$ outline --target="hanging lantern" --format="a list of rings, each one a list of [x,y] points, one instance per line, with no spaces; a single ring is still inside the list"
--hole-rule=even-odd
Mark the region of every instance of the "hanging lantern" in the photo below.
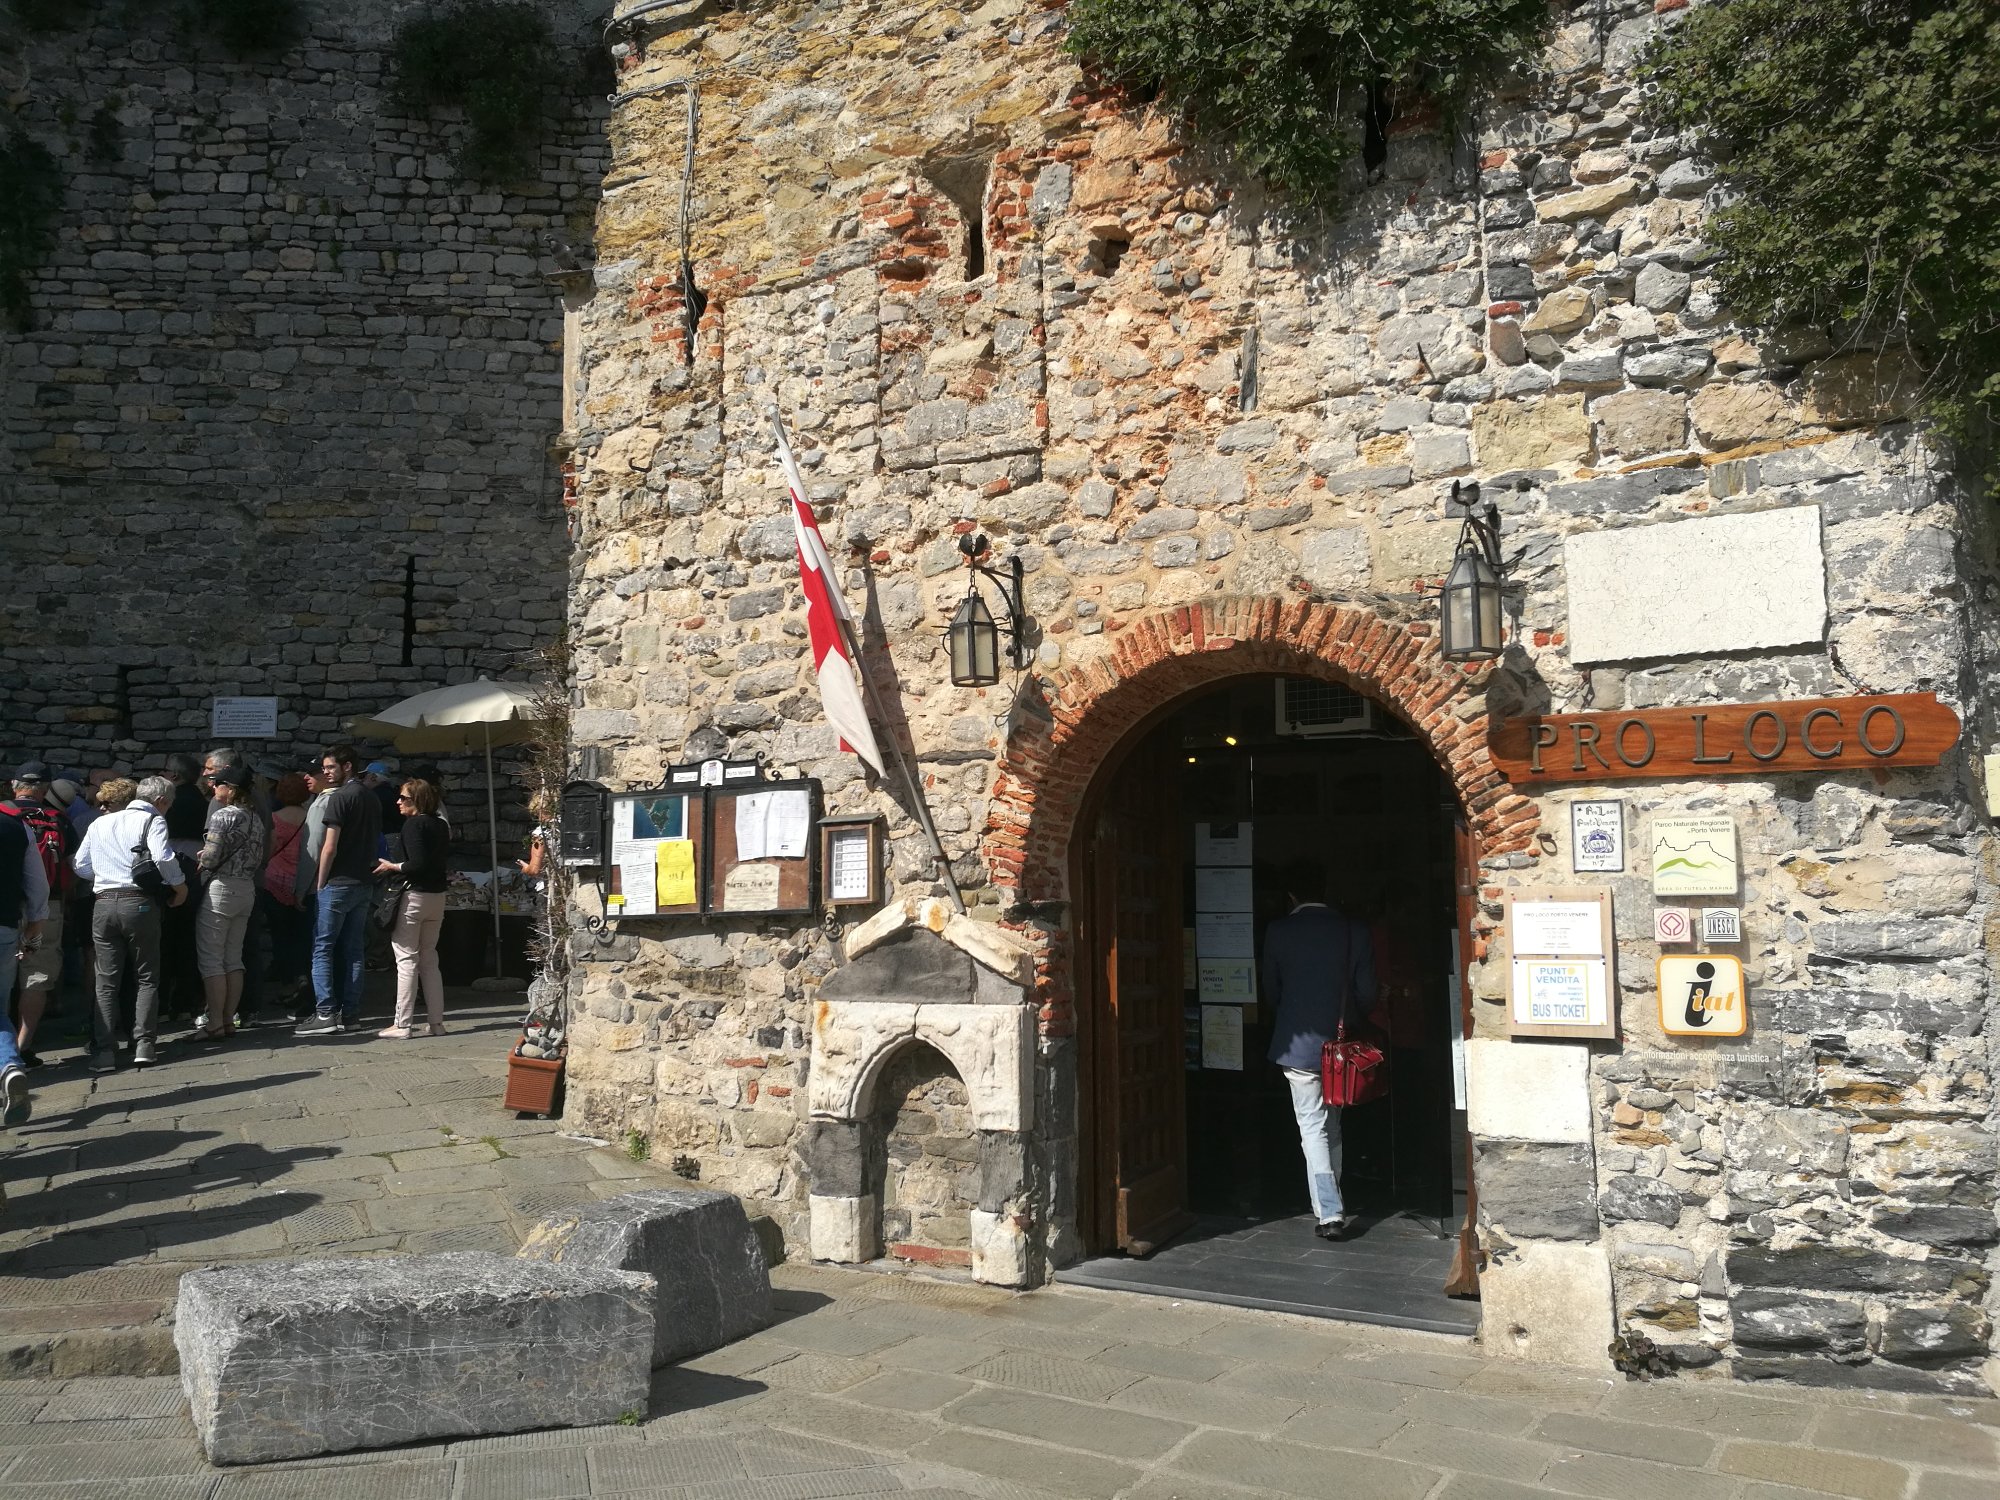
[[[995,685],[999,680],[999,631],[993,617],[974,585],[957,610],[947,630],[947,641],[952,685],[963,687],[982,687]]]
[[[1501,654],[1504,643],[1502,604],[1504,566],[1498,555],[1499,514],[1496,506],[1488,505],[1482,518],[1475,510],[1480,497],[1477,483],[1462,487],[1455,481],[1451,499],[1467,510],[1451,569],[1441,590],[1441,654],[1445,660],[1464,663],[1494,659]]]
[[[945,635],[953,686],[986,687],[999,683],[1001,628],[983,600],[979,579],[984,576],[998,587],[1008,618],[1005,632],[1008,638],[1007,663],[1017,671],[1026,667],[1028,659],[1028,620],[1022,600],[1024,565],[1018,556],[1009,560],[1006,578],[982,562],[990,547],[984,535],[969,534],[960,538],[958,545],[968,568],[968,594],[952,618]]]

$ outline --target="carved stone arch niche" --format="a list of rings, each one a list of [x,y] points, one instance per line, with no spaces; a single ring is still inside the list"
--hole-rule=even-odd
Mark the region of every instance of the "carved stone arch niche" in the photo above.
[[[1010,935],[951,912],[940,902],[907,901],[856,929],[845,946],[849,961],[822,985],[814,1005],[808,1096],[809,1121],[801,1155],[809,1186],[810,1246],[814,1259],[842,1263],[872,1261],[883,1249],[879,1172],[893,1118],[882,1112],[879,1085],[894,1059],[918,1042],[942,1056],[962,1084],[977,1144],[975,1188],[962,1205],[968,1217],[970,1270],[976,1279],[1007,1285],[1025,1285],[1030,1278],[1027,1135],[1034,1125],[1035,1016],[1026,982],[1031,971],[1028,950]]]

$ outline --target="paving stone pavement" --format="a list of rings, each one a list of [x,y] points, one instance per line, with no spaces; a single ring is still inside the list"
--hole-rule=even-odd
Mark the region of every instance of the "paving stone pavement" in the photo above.
[[[534,1222],[564,1205],[674,1180],[659,1166],[563,1133],[558,1122],[520,1118],[501,1107],[506,1060],[523,1008],[519,995],[454,990],[448,994],[448,1036],[395,1041],[375,1037],[388,1005],[382,976],[374,976],[370,1020],[357,1035],[297,1039],[287,1027],[251,1027],[223,1046],[168,1045],[159,1066],[92,1079],[76,1049],[48,1049],[51,1066],[35,1071],[33,1120],[0,1136],[0,1175],[9,1201],[0,1214],[0,1377],[160,1372],[174,1369],[166,1308],[184,1269],[234,1260],[450,1250],[513,1252]]]
[[[690,1500],[806,1500],[834,1496],[977,1497],[981,1500],[1235,1500],[1258,1494],[1346,1500],[1516,1500],[1547,1494],[1626,1500],[1989,1500],[2000,1493],[2000,1402],[1679,1381],[1636,1385],[1615,1377],[1483,1360],[1461,1339],[1060,1286],[1024,1295],[917,1277],[788,1265],[776,1272],[778,1321],[764,1332],[656,1375],[648,1417],[633,1424],[524,1434],[223,1471],[203,1463],[172,1377],[0,1382],[0,1500],[551,1500],[588,1496]]]

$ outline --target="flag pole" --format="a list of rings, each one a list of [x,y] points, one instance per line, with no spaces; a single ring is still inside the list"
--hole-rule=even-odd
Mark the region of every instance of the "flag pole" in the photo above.
[[[936,872],[941,876],[955,911],[964,915],[966,906],[947,855],[943,849],[920,783],[902,752],[900,740],[894,735],[869,673],[851,624],[842,619],[841,626],[872,715],[892,740],[891,752],[912,802],[919,824],[928,841]]]
[[[802,523],[795,513],[795,526],[801,526],[801,566],[809,530],[816,554],[824,558],[825,566],[813,565],[822,575],[833,620],[849,663],[860,680],[869,718],[870,740],[875,740],[871,725],[881,724],[886,732],[890,722],[866,666],[856,631],[841,594],[839,580],[831,575],[832,560],[813,522],[780,414],[774,405],[769,412],[781,465],[795,506],[806,513]],[[941,877],[955,911],[964,915],[967,907],[942,845],[919,780],[909,758],[903,756],[901,744],[893,736],[890,752],[909,797],[913,811],[928,842],[936,876]]]

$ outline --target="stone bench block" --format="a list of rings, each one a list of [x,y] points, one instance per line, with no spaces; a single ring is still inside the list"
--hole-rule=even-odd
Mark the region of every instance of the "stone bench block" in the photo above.
[[[577,1266],[595,1266],[650,1273],[656,1285],[653,1365],[663,1365],[714,1349],[762,1328],[771,1318],[771,1286],[763,1252],[738,1199],[727,1192],[703,1189],[653,1189],[624,1194],[547,1217],[530,1234],[519,1252],[521,1258]]]
[[[427,1256],[255,1264],[187,1273],[180,1281],[175,1338],[195,1427],[211,1463],[249,1463],[401,1444],[419,1440],[612,1422],[647,1407],[653,1342],[653,1282],[648,1276],[590,1265],[547,1265],[479,1252]]]

